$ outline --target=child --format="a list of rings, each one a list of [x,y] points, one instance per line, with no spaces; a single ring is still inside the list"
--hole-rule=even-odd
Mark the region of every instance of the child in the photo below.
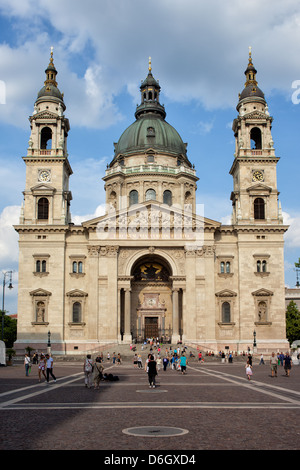
[[[246,373],[248,380],[250,380],[252,375],[252,367],[249,362],[250,361],[247,361],[246,368]]]

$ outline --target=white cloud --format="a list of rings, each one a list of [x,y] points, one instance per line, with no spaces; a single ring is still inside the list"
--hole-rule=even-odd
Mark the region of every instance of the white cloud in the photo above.
[[[300,214],[296,214],[295,216],[291,216],[291,215],[285,212],[283,212],[283,216],[284,224],[289,225],[289,229],[288,230],[285,234],[285,243],[287,247],[292,248],[300,248]]]
[[[18,262],[18,235],[12,226],[19,223],[20,210],[20,206],[8,206],[3,209],[0,215],[0,265],[2,266],[7,265]]]
[[[281,89],[291,96],[294,91],[291,87],[293,81],[300,78],[300,72],[297,60],[300,52],[300,5],[298,0],[266,0],[262,2],[258,0],[233,0],[229,3],[219,0],[207,3],[194,0],[152,0],[151,11],[146,0],[139,0],[106,2],[97,0],[87,0],[83,2],[53,0],[47,3],[41,0],[14,1],[0,0],[0,11],[19,23],[15,32],[14,45],[2,43],[0,50],[0,80],[4,80],[7,86],[7,105],[1,111],[0,119],[23,126],[37,92],[43,84],[43,72],[48,60],[47,56],[51,45],[55,46],[55,64],[59,72],[58,82],[68,106],[68,115],[72,124],[100,128],[108,127],[122,118],[114,100],[121,90],[127,89],[136,99],[138,82],[146,76],[148,56],[152,56],[153,75],[159,79],[165,96],[169,99],[180,102],[195,100],[209,109],[232,107],[236,104],[239,92],[243,89],[244,75],[248,57],[248,45],[252,46],[254,64],[258,70],[258,83],[266,93],[274,88]],[[81,62],[82,74],[74,67],[73,62]],[[155,21],[155,34],[147,34],[153,27]],[[260,14],[248,15],[250,10]],[[280,73],[277,67],[280,59]]]

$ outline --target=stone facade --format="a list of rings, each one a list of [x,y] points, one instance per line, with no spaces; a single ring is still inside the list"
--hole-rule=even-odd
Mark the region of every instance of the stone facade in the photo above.
[[[18,335],[14,348],[22,350],[29,345],[39,350],[45,350],[50,330],[52,351],[57,354],[72,354],[93,351],[106,344],[138,341],[157,336],[167,341],[198,345],[204,350],[215,351],[227,349],[240,352],[252,347],[255,332],[258,351],[282,350],[288,346],[285,333],[285,299],[283,247],[283,236],[287,228],[283,224],[277,188],[276,167],[279,158],[275,156],[271,132],[272,121],[262,92],[258,89],[251,54],[245,75],[247,80],[237,106],[238,116],[232,124],[236,142],[234,159],[230,172],[233,178],[232,206],[232,225],[222,225],[199,214],[196,205],[197,178],[195,169],[188,159],[185,146],[176,130],[165,121],[166,113],[159,101],[160,86],[153,76],[150,63],[148,75],[141,87],[141,102],[135,114],[136,120],[122,135],[115,147],[115,155],[104,176],[107,209],[105,215],[77,226],[72,223],[70,214],[71,194],[68,180],[72,172],[67,151],[69,123],[64,114],[66,108],[56,82],[56,73],[52,55],[47,69],[45,85],[39,93],[31,119],[31,133],[27,155],[23,159],[26,165],[26,180],[20,222],[15,228],[19,234],[20,258],[19,269]]]

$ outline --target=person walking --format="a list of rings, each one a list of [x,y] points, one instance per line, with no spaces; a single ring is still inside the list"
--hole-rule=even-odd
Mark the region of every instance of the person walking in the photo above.
[[[251,376],[253,375],[252,368],[252,366],[249,360],[248,359],[246,366],[245,365],[246,371],[246,373],[248,380],[251,380]]]
[[[263,354],[261,354],[260,359],[259,365],[264,365],[265,364]]]
[[[288,376],[289,378],[291,368],[292,366],[292,359],[288,352],[287,352],[285,356],[284,357],[284,368],[286,376]]]
[[[154,359],[153,355],[152,354],[149,358],[148,365],[148,374],[149,388],[155,388],[156,386],[156,379],[155,381],[157,374],[157,365],[155,360]]]
[[[100,380],[101,380],[103,376],[103,372],[104,368],[101,362],[102,361],[97,360],[97,357],[96,360],[94,364],[94,387],[95,389],[99,389],[100,387]]]
[[[271,377],[277,377],[277,371],[278,361],[277,357],[273,351],[272,354],[270,358],[271,373]]]
[[[49,382],[49,376],[51,375],[52,379],[53,377],[54,382],[56,382],[56,378],[54,374],[53,373],[53,368],[54,362],[52,357],[48,354],[46,354],[46,371],[47,375],[46,379],[48,384]]]
[[[187,361],[186,355],[182,354],[179,361],[180,367],[181,369],[181,373],[184,374],[186,373]]]
[[[44,378],[45,376],[45,381],[47,381],[46,372],[45,374],[46,366],[46,362],[44,354],[41,354],[39,363],[38,368],[39,382],[41,382],[41,375],[43,374]]]
[[[26,355],[25,353],[24,362],[25,368],[25,372],[26,376],[29,376],[29,374],[31,366],[30,358],[27,353]]]
[[[92,359],[90,354],[88,354],[84,363],[83,368],[85,376],[85,380],[84,380],[86,389],[87,388],[91,388],[92,377],[93,369],[93,364]]]

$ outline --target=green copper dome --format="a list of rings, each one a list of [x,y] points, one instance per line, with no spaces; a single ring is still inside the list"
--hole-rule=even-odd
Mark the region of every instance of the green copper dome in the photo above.
[[[157,151],[165,152],[177,155],[186,155],[186,147],[177,131],[160,116],[153,113],[147,113],[147,114],[139,118],[124,131],[119,140],[115,148],[115,156],[122,154],[122,155],[126,155],[140,151],[145,151],[150,148]]]
[[[120,155],[125,156],[140,152],[144,152],[148,149],[152,149],[157,152],[161,152],[171,154],[175,157],[180,156],[186,157],[186,145],[182,140],[178,132],[169,123],[165,121],[166,113],[164,107],[159,101],[160,86],[158,81],[154,79],[151,70],[151,64],[149,61],[149,70],[148,75],[142,83],[140,87],[141,93],[141,104],[137,106],[135,114],[136,120],[124,131],[115,147],[115,153],[114,160]]]

